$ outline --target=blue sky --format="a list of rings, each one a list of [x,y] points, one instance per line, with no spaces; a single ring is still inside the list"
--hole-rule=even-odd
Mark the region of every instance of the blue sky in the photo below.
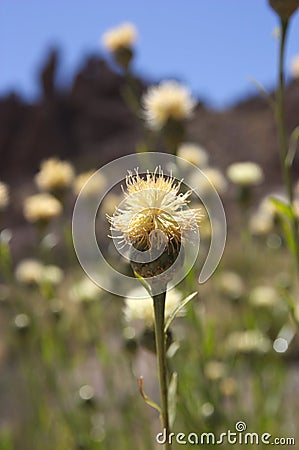
[[[277,50],[277,41],[273,38],[272,31],[278,23],[276,15],[269,8],[266,0],[152,0],[146,1],[132,0],[0,0],[0,95],[14,89],[29,99],[38,95],[37,70],[43,63],[47,50],[53,46],[58,46],[61,50],[61,65],[60,74],[61,82],[70,80],[74,72],[80,65],[88,53],[104,53],[99,44],[101,35],[106,29],[126,21],[134,22],[139,31],[139,38],[135,66],[135,71],[150,81],[156,81],[163,78],[177,77],[188,85],[196,95],[207,100],[213,106],[222,107],[255,90],[250,84],[248,78],[253,77],[270,89],[274,85],[276,76]],[[299,13],[292,20],[287,53],[287,68],[294,54],[299,54]]]

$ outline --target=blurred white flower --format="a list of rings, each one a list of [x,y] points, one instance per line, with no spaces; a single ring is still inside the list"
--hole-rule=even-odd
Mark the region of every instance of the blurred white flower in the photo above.
[[[4,210],[8,205],[9,203],[9,190],[7,184],[0,182],[0,211]]]
[[[105,32],[102,38],[102,44],[107,50],[111,52],[115,52],[123,48],[127,48],[129,49],[135,44],[137,37],[137,33],[136,29],[134,25],[130,23],[125,23],[109,30]]]
[[[242,186],[251,186],[260,184],[264,178],[263,172],[261,168],[258,164],[251,162],[242,162],[236,163],[230,165],[227,170],[227,176],[232,183]]]
[[[47,265],[43,267],[43,270],[41,276],[41,282],[55,286],[61,283],[63,279],[64,275],[63,270],[57,266],[55,265]]]
[[[177,121],[181,121],[190,117],[196,104],[195,100],[191,96],[190,92],[184,85],[172,80],[163,81],[157,86],[150,87],[144,95],[142,101],[144,109],[144,115],[147,123],[150,128],[158,130],[162,128],[168,121],[170,119]]]
[[[32,223],[41,222],[46,222],[57,217],[61,214],[62,210],[62,206],[60,202],[56,198],[50,194],[46,193],[42,193],[33,195],[25,199],[23,208],[25,217],[28,221]]]
[[[259,211],[263,214],[268,215],[272,217],[274,217],[276,213],[276,208],[271,199],[275,197],[276,198],[283,201],[287,199],[285,197],[279,193],[274,193],[268,195],[264,197],[260,203],[259,207]]]
[[[35,181],[38,188],[42,191],[47,191],[51,192],[58,191],[65,189],[70,186],[73,180],[74,176],[74,171],[73,167],[70,163],[66,161],[62,161],[56,158],[51,158],[47,160],[42,162],[40,170],[35,177]]]
[[[89,278],[85,277],[79,281],[75,283],[71,289],[70,294],[71,299],[76,302],[88,302],[92,301],[97,300],[101,297],[103,291],[93,282],[89,279]]]
[[[79,195],[83,187],[85,187],[81,194],[87,197],[99,196],[101,192],[102,192],[106,185],[106,179],[102,174],[97,172],[91,169],[90,171],[82,173],[77,176],[74,181],[73,188],[75,195]],[[90,180],[86,186],[86,184],[89,179]]]
[[[249,224],[249,229],[252,234],[256,236],[263,236],[269,234],[273,229],[274,222],[273,221],[273,217],[269,214],[260,211],[257,212],[250,217]]]
[[[179,146],[177,153],[177,156],[195,165],[200,168],[202,168],[206,166],[208,162],[208,155],[205,149],[202,147],[198,145],[191,143],[184,143]]]
[[[245,286],[243,281],[241,277],[236,273],[232,271],[224,271],[220,273],[217,281],[218,288],[221,294],[233,300],[239,299],[244,294],[245,290]]]
[[[213,187],[219,194],[225,192],[227,186],[227,182],[224,176],[220,170],[210,167],[208,167],[201,170],[205,177],[201,176],[197,171],[191,172],[189,177],[187,181],[190,186],[194,189],[196,193],[203,195],[208,194],[212,191]]]
[[[15,273],[15,277],[18,282],[22,284],[31,285],[35,285],[39,284],[41,280],[44,267],[42,263],[37,260],[31,259],[24,259],[16,266]]]
[[[268,307],[270,308],[279,304],[281,300],[281,299],[277,292],[273,287],[265,285],[261,285],[256,287],[252,289],[249,296],[249,300],[251,304],[257,307]]]
[[[137,320],[141,320],[145,322],[145,324],[150,326],[154,324],[154,314],[153,301],[151,297],[141,285],[140,287],[136,288],[129,292],[129,293],[125,300],[125,305],[123,310],[125,319],[128,325]],[[167,318],[175,309],[180,303],[182,299],[182,295],[177,289],[172,289],[167,292],[166,296],[165,311],[165,317]],[[180,313],[183,314],[183,311]]]
[[[225,342],[225,348],[228,353],[265,353],[271,350],[271,340],[258,330],[248,330],[246,331],[235,331],[229,334]]]

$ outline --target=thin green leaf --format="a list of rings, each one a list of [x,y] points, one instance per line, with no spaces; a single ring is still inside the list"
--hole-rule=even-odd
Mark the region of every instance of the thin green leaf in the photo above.
[[[142,397],[146,403],[161,414],[161,408],[152,400],[146,395],[143,389],[143,378],[144,377],[140,376],[139,381],[139,390]]]
[[[143,277],[141,277],[138,273],[134,271],[134,276],[138,279],[149,294],[151,297],[152,295],[152,294],[151,290],[149,286]]]
[[[176,341],[174,341],[169,347],[166,355],[168,359],[171,359],[176,353],[179,349],[180,348],[180,344]]]
[[[294,218],[293,217],[293,212],[291,206],[285,202],[279,199],[272,197],[271,196],[270,200],[275,207],[276,210],[278,214],[279,214],[290,219]]]
[[[164,329],[165,333],[166,333],[170,325],[175,318],[178,314],[197,294],[197,292],[194,292],[185,298],[174,310],[170,315],[167,320]]]
[[[168,398],[169,418],[169,423],[171,429],[173,427],[176,415],[177,392],[178,379],[178,375],[175,371],[172,375],[169,385],[168,392]]]
[[[262,85],[262,84],[252,77],[248,77],[249,82],[257,88],[257,89],[260,93],[265,99],[273,110],[275,110],[276,106],[276,103],[271,96],[267,91]]]
[[[286,289],[280,289],[279,291],[281,295],[284,299],[285,300],[288,307],[290,314],[291,312],[292,317],[294,317],[295,308],[295,304],[294,300],[290,294]]]
[[[295,157],[299,139],[299,126],[297,126],[293,131],[290,137],[290,141],[289,146],[288,153],[287,153],[285,161],[289,168],[290,167],[291,167],[293,163]]]
[[[289,221],[283,218],[282,217],[281,222],[284,233],[284,237],[285,235],[286,242],[291,252],[295,255],[296,255],[296,243],[294,238],[293,231],[291,225]]]

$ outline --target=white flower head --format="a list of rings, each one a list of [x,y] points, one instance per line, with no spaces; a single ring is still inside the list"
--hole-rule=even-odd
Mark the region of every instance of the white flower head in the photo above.
[[[135,174],[129,173],[126,179],[126,184],[127,192],[124,193],[125,199],[119,206],[112,217],[108,217],[111,224],[111,230],[121,232],[125,241],[148,250],[152,245],[151,238],[153,232],[157,237],[161,231],[166,241],[166,245],[180,245],[183,233],[191,231],[197,231],[197,225],[201,215],[200,210],[187,209],[191,190],[184,193],[178,193],[182,184],[170,176],[164,176],[163,172],[159,167],[152,173],[148,172],[141,177],[136,170]]]
[[[62,210],[62,206],[60,202],[56,198],[50,194],[46,193],[36,194],[29,197],[24,201],[24,215],[27,220],[32,223],[41,222],[47,222],[57,217],[61,214]]]
[[[0,211],[4,210],[7,207],[9,203],[9,191],[8,187],[5,183],[1,182],[0,183]]]
[[[178,121],[185,120],[191,116],[196,103],[192,97],[190,91],[184,86],[176,81],[171,80],[167,81],[163,81],[157,86],[150,87],[144,95],[142,101],[144,109],[144,116],[149,127],[156,130],[160,129],[171,119]]]
[[[153,301],[151,297],[144,288],[141,286],[130,291],[125,299],[125,303],[123,311],[125,319],[128,324],[132,324],[132,322],[140,320],[144,321],[146,325],[150,326],[154,324],[154,314]],[[177,289],[172,289],[167,291],[166,297],[165,310],[165,318],[167,319],[180,303],[182,299],[182,295]],[[182,309],[181,316],[184,312]]]
[[[263,172],[261,168],[258,164],[251,162],[241,162],[239,163],[235,163],[230,165],[227,170],[227,175],[231,182],[237,185],[244,186],[251,186],[260,184],[264,178]]]
[[[130,23],[125,23],[117,27],[110,29],[106,32],[104,34],[102,38],[102,44],[107,50],[111,52],[115,52],[123,48],[131,48],[135,44],[137,37],[137,33],[136,29],[134,25]]]
[[[206,166],[208,162],[208,155],[205,149],[202,147],[198,145],[191,143],[184,143],[179,146],[177,153],[177,156],[200,168],[206,167]]]
[[[41,167],[39,172],[35,177],[35,181],[38,188],[42,191],[46,191],[53,192],[53,191],[65,189],[70,186],[73,180],[74,176],[74,171],[73,167],[70,163],[66,161],[62,161],[56,158],[51,158],[41,163]]]

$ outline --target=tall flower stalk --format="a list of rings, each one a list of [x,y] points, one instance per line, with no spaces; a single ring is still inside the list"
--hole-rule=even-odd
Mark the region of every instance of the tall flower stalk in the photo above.
[[[299,0],[269,0],[270,7],[278,14],[280,23],[280,37],[278,67],[278,82],[276,95],[275,110],[278,131],[280,151],[280,161],[282,174],[288,201],[287,205],[275,199],[274,202],[278,210],[282,215],[282,219],[284,223],[284,229],[287,241],[290,249],[294,255],[296,264],[297,273],[299,276],[299,250],[298,221],[294,211],[294,195],[292,179],[292,168],[295,152],[291,147],[291,139],[289,139],[286,127],[285,114],[285,76],[284,69],[286,41],[290,20],[295,11],[299,8]]]
[[[161,169],[157,168],[153,173],[147,172],[140,176],[137,171],[129,174],[126,180],[127,191],[124,200],[119,206],[112,217],[108,217],[111,224],[112,235],[116,240],[117,245],[129,245],[130,263],[135,275],[143,281],[153,300],[157,362],[160,390],[161,407],[154,406],[160,411],[162,426],[166,437],[165,450],[170,448],[168,437],[170,433],[168,399],[168,379],[166,357],[165,308],[167,285],[172,279],[176,271],[181,267],[183,260],[184,233],[197,231],[197,224],[200,217],[200,210],[186,209],[191,192],[179,193],[181,185],[174,178],[164,175]],[[153,406],[153,402],[144,395],[147,402]]]
[[[166,338],[164,330],[165,320],[165,303],[166,293],[165,292],[153,296],[154,311],[155,317],[155,330],[156,346],[157,360],[159,376],[160,393],[161,403],[161,418],[162,426],[166,431],[166,436],[168,437],[170,432],[169,427],[168,400],[168,385],[167,378],[166,355]],[[166,438],[165,449],[166,450],[170,447],[167,439]]]
[[[285,75],[284,68],[286,43],[290,20],[291,15],[294,11],[292,9],[289,11],[282,10],[275,8],[276,4],[272,1],[271,5],[279,15],[280,19],[280,26],[281,30],[280,37],[279,56],[278,79],[278,84],[276,96],[276,116],[278,128],[280,148],[280,155],[282,174],[290,208],[289,212],[291,228],[293,252],[295,256],[296,268],[299,275],[299,248],[298,221],[294,212],[293,203],[294,199],[294,195],[292,179],[292,168],[293,158],[290,154],[289,150],[290,144],[286,128],[285,111]],[[293,6],[294,10],[299,6]]]

